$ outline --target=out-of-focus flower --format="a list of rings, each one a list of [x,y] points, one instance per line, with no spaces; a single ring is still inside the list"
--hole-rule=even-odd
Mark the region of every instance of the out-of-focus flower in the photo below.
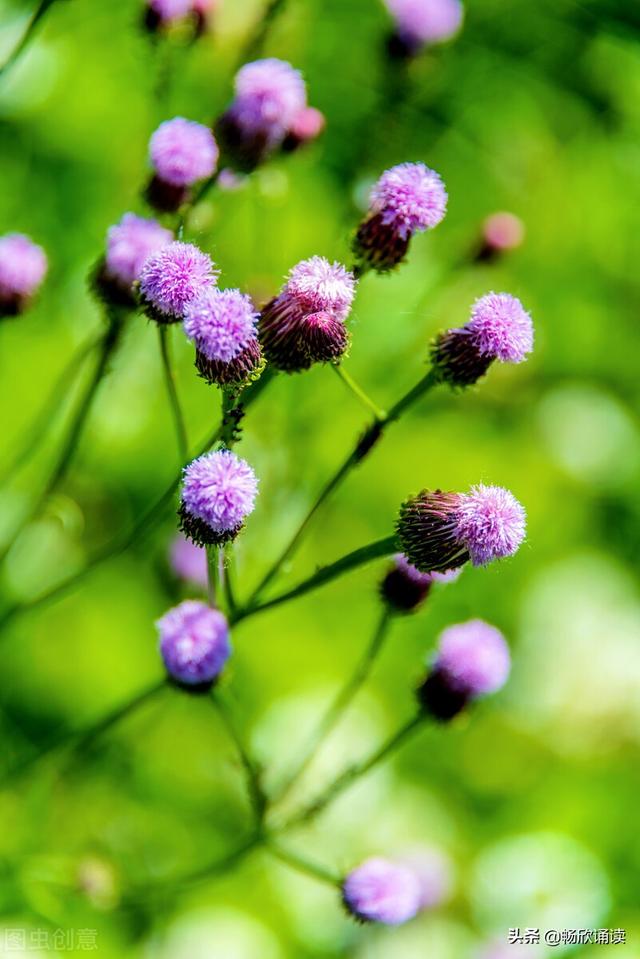
[[[160,636],[160,652],[169,675],[178,683],[190,687],[208,687],[219,675],[231,652],[227,622],[223,614],[199,601],[187,600],[166,613],[157,623]]]
[[[187,539],[180,533],[172,541],[169,554],[171,566],[176,576],[185,581],[206,588],[208,580],[208,574],[206,550],[202,547],[196,545]]]
[[[394,558],[393,564],[387,572],[380,585],[381,597],[391,610],[401,613],[407,613],[417,610],[427,598],[434,582],[452,582],[460,576],[461,569],[453,569],[443,573],[422,573],[405,558],[404,554],[397,554]]]
[[[465,387],[473,384],[485,374],[493,361],[517,364],[524,361],[533,348],[533,326],[531,318],[518,298],[506,293],[495,293],[491,292],[477,300],[473,305],[469,322],[461,328],[453,329],[439,335],[431,348],[431,357],[434,369],[441,380],[455,387]]]
[[[198,545],[219,545],[232,540],[238,535],[247,516],[253,511],[258,490],[258,480],[253,470],[247,462],[228,450],[220,450],[200,456],[185,468],[180,509],[181,528],[187,537]]]
[[[395,22],[395,29],[390,40],[389,47],[391,54],[398,56],[414,56],[427,46],[447,41],[456,35],[460,29],[464,15],[464,9],[460,0],[385,0],[386,5]]]
[[[24,311],[42,283],[47,273],[48,263],[44,250],[27,236],[19,233],[11,233],[0,237],[0,316],[14,316]]]
[[[497,212],[486,218],[482,226],[481,235],[481,244],[476,256],[476,260],[492,260],[521,246],[525,236],[525,228],[521,218],[509,212]]]
[[[401,508],[397,528],[400,545],[409,562],[424,572],[445,572],[461,566],[468,561],[477,566],[481,566],[516,553],[524,538],[526,530],[526,518],[524,509],[511,493],[502,487],[479,484],[471,488],[468,494],[425,490],[405,502]]]
[[[509,675],[511,662],[508,645],[500,631],[481,620],[474,620],[447,628],[439,638],[437,653],[428,676],[417,693],[421,703],[430,714],[440,720],[449,720],[477,697],[498,691],[505,683]]]
[[[214,286],[217,280],[217,272],[210,257],[193,244],[175,241],[162,248],[147,258],[140,272],[140,290],[142,299],[150,316],[160,323],[173,323],[181,320],[189,303],[205,289]]]
[[[378,857],[374,857],[366,861],[349,873],[343,884],[343,901],[350,914],[360,921],[378,922],[389,925],[397,925],[405,922],[414,917],[420,909],[421,899],[421,886],[413,870],[403,865]]]
[[[197,182],[211,177],[216,169],[219,153],[213,133],[208,127],[181,117],[176,117],[162,123],[150,137],[149,152],[154,175],[147,189],[147,199],[155,208],[165,212],[174,212],[188,199],[190,188]]]
[[[326,126],[326,118],[321,111],[313,107],[305,107],[296,117],[288,131],[283,143],[283,150],[291,152],[316,140],[322,133]]]
[[[266,357],[275,368],[287,372],[297,372],[308,369],[316,362],[336,361],[347,352],[349,337],[345,324],[355,294],[355,280],[352,273],[339,263],[332,263],[322,257],[315,256],[298,264],[291,270],[282,292],[267,304],[261,312],[259,323],[260,340]]]
[[[420,887],[420,910],[428,910],[436,908],[450,897],[453,884],[453,869],[450,857],[441,849],[434,847],[416,847],[404,854],[401,859],[402,863],[411,869],[417,877]]]
[[[110,227],[107,233],[106,253],[103,260],[99,263],[95,277],[96,290],[102,298],[109,302],[133,305],[135,301],[132,286],[139,276],[143,264],[151,254],[172,242],[174,234],[152,219],[141,218],[132,213],[125,213],[119,222]]]
[[[393,269],[405,258],[413,234],[436,227],[445,216],[448,198],[443,181],[438,174],[421,163],[403,163],[385,171],[374,186],[371,193],[369,214],[358,229],[352,246],[361,270],[373,269],[379,272],[387,272]]]

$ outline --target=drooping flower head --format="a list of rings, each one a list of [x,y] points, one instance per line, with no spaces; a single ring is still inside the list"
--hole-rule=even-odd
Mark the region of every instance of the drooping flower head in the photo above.
[[[150,255],[173,241],[173,233],[153,220],[139,217],[132,213],[125,213],[119,222],[110,227],[107,233],[106,253],[103,261],[99,266],[97,276],[98,291],[109,300],[115,300],[129,304],[134,302],[132,285],[139,277],[141,268]]]
[[[355,277],[343,266],[318,255],[297,264],[290,272],[282,292],[262,310],[259,323],[260,338],[267,359],[278,369],[288,372],[296,372],[307,369],[316,362],[337,361],[348,349],[349,337],[345,322],[350,310],[355,292]]]
[[[395,30],[390,47],[392,52],[399,55],[412,56],[418,53],[425,46],[447,41],[459,31],[463,21],[464,9],[460,0],[385,0],[386,5],[395,22]]]
[[[176,241],[163,247],[146,260],[140,272],[140,289],[141,295],[151,317],[161,323],[173,323],[182,319],[186,308],[191,301],[205,289],[216,285],[217,272],[210,257],[194,245]]]
[[[399,925],[414,917],[420,909],[421,891],[419,882],[413,870],[403,865],[378,857],[372,857],[347,875],[342,887],[343,901],[349,913],[359,920],[365,922],[378,922],[389,925]]]
[[[227,622],[223,614],[198,601],[188,600],[167,612],[157,623],[160,636],[160,652],[169,675],[179,684],[187,687],[208,688],[221,672],[231,652]]]
[[[434,582],[452,582],[460,576],[461,569],[451,569],[444,573],[431,572],[423,573],[411,564],[403,554],[399,553],[394,557],[392,566],[388,570],[380,585],[380,595],[391,611],[399,613],[407,613],[415,611],[423,604],[429,595]]]
[[[518,298],[506,293],[495,293],[491,292],[477,300],[473,305],[469,322],[461,328],[450,330],[438,336],[432,345],[431,356],[434,368],[443,382],[455,387],[462,387],[471,385],[484,375],[494,360],[517,364],[524,361],[533,348],[534,333],[531,317]]]
[[[232,104],[218,122],[216,129],[225,151],[236,167],[245,170],[253,169],[282,144],[287,134],[307,104],[305,84],[301,74],[287,62],[274,58],[267,58],[247,64],[238,71],[235,80],[235,95]]]
[[[48,263],[44,250],[27,236],[19,233],[11,233],[0,237],[0,316],[16,315],[24,310],[41,285],[47,273]]]
[[[243,527],[246,517],[253,511],[258,490],[258,481],[254,472],[247,462],[228,450],[219,450],[199,457],[184,469],[181,504],[179,513],[182,530],[189,539],[199,545],[220,545],[234,539]]]
[[[184,329],[187,336],[196,345],[196,368],[208,382],[220,385],[240,384],[248,381],[261,367],[262,359],[260,347],[257,339],[257,323],[258,315],[249,296],[243,294],[238,290],[220,290],[213,287],[203,291],[188,305],[185,312]]]
[[[405,257],[413,234],[433,228],[439,224],[445,216],[448,196],[443,182],[438,174],[421,163],[403,163],[386,170],[373,187],[369,215],[359,228],[355,238],[353,248],[362,270],[371,268],[379,272],[387,272],[399,264]]]
[[[407,559],[422,572],[444,572],[461,566],[468,561],[477,567],[514,554],[524,539],[526,531],[526,518],[524,508],[509,491],[500,487],[480,484],[471,488],[468,494],[425,490],[402,505],[397,526],[398,539]]]
[[[186,582],[196,584],[202,588],[206,588],[208,580],[207,558],[205,549],[186,539],[182,534],[178,534],[171,543],[169,554],[169,558],[172,570],[178,578]]]
[[[472,699],[498,691],[505,683],[509,675],[511,662],[509,648],[501,632],[483,621],[478,619],[447,628],[440,636],[436,656],[429,674],[417,694],[424,708],[437,718],[443,720],[451,719]]]

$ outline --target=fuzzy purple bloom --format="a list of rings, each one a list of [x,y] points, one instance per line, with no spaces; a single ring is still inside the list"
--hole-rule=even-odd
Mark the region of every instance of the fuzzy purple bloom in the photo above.
[[[198,457],[184,471],[180,515],[183,532],[194,542],[200,545],[218,545],[231,540],[239,533],[247,516],[253,511],[258,490],[258,481],[253,470],[247,462],[228,450],[220,450]]]
[[[14,233],[0,237],[0,315],[13,315],[22,311],[37,291],[44,279],[48,268],[48,262],[44,250],[26,235]]]
[[[169,555],[171,567],[178,578],[197,585],[205,589],[208,581],[208,568],[206,550],[186,539],[182,534],[178,534],[171,544]]]
[[[191,12],[192,4],[192,0],[148,0],[147,7],[163,24],[169,23],[184,18]]]
[[[170,323],[180,321],[188,304],[205,289],[215,285],[217,277],[211,258],[197,247],[191,244],[175,241],[160,249],[146,260],[140,272],[140,289],[143,300],[150,309],[151,316],[159,322]]]
[[[169,675],[177,682],[188,687],[208,687],[220,674],[231,652],[227,621],[221,613],[198,601],[188,600],[167,612],[157,623],[160,636],[160,652]]]
[[[107,246],[103,271],[105,279],[113,282],[124,292],[129,292],[134,282],[138,279],[141,268],[150,255],[173,241],[173,233],[154,220],[139,217],[132,213],[125,213],[119,222],[110,227],[107,234]]]
[[[256,336],[256,330],[258,315],[249,296],[233,289],[222,290],[213,287],[203,290],[186,306],[184,318],[184,331],[188,338],[195,343],[196,347],[208,360],[228,363],[239,355]]]
[[[216,169],[219,153],[213,134],[209,128],[201,124],[178,116],[162,123],[152,135],[149,146],[150,158],[153,168],[160,179],[173,186],[186,187],[211,176]]]
[[[397,36],[404,45],[408,54],[415,54],[424,46],[449,40],[460,30],[465,10],[460,0],[385,0],[386,5],[395,22]]]
[[[332,263],[322,256],[314,256],[309,259],[301,261],[291,269],[283,293],[292,297],[302,310],[309,313],[324,311],[331,312],[340,319],[345,319],[349,313],[355,293],[356,282],[353,274],[337,261]]]
[[[406,866],[391,862],[380,857],[375,857],[367,860],[349,874],[345,880],[342,888],[344,904],[349,912],[358,920],[368,922],[379,922],[389,925],[397,925],[405,922],[414,917],[420,909],[421,891],[419,882],[414,872]]]
[[[397,526],[399,543],[409,562],[423,572],[446,572],[459,567],[469,560],[477,567],[516,553],[526,534],[525,510],[509,491],[500,487],[478,484],[467,494],[425,490],[402,505]]]
[[[434,369],[441,380],[454,387],[465,387],[473,384],[486,373],[493,361],[508,362],[517,364],[524,361],[533,348],[533,324],[529,314],[517,298],[509,294],[492,292],[475,301],[469,322],[463,327],[447,331],[436,338],[431,348],[431,357]]]

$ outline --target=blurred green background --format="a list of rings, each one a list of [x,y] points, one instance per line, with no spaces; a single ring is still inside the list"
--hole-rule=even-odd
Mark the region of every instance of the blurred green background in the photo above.
[[[288,0],[264,48],[304,70],[311,102],[329,118],[321,143],[261,169],[241,191],[213,193],[193,220],[192,237],[215,257],[224,284],[269,297],[295,262],[316,253],[348,261],[349,236],[371,181],[392,163],[421,159],[441,173],[450,194],[449,214],[437,230],[414,241],[408,263],[392,277],[363,279],[353,313],[353,344],[347,368],[385,406],[421,376],[429,339],[440,328],[465,322],[472,299],[491,289],[515,293],[534,314],[535,355],[523,367],[495,367],[478,387],[461,394],[436,391],[396,427],[326,509],[287,574],[289,583],[366,541],[387,535],[401,499],[425,486],[464,490],[479,480],[508,486],[528,508],[529,541],[514,559],[486,570],[466,569],[457,584],[436,590],[422,614],[397,622],[375,674],[297,794],[307,794],[376,744],[413,710],[411,691],[441,628],[477,615],[501,627],[512,645],[515,666],[508,688],[447,730],[426,732],[289,841],[333,868],[345,871],[366,856],[434,844],[452,858],[456,882],[449,902],[398,930],[357,926],[346,918],[334,892],[258,852],[238,868],[178,896],[123,909],[126,888],[186,873],[234,847],[250,827],[238,760],[209,703],[168,690],[115,728],[77,761],[52,757],[4,783],[0,792],[0,954],[19,954],[7,930],[93,929],[103,957],[258,959],[359,957],[459,959],[481,956],[512,927],[627,929],[627,946],[581,946],[574,954],[640,956],[638,793],[640,788],[639,388],[640,17],[625,0],[469,0],[461,36],[412,62],[405,96],[391,103],[382,43],[391,21],[378,0]],[[223,0],[213,33],[191,47],[170,50],[170,85],[158,101],[158,79],[167,54],[139,30],[140,0],[62,0],[54,5],[30,49],[0,84],[1,161],[0,232],[26,231],[49,252],[51,273],[33,310],[0,327],[0,407],[2,415],[0,526],[4,540],[46,475],[66,418],[55,419],[29,466],[5,476],[69,356],[102,322],[85,277],[103,246],[105,229],[127,210],[141,210],[147,140],[160,120],[178,114],[207,122],[227,104],[240,53],[262,12],[259,2]],[[166,560],[176,521],[171,508],[155,536],[102,567],[60,600],[10,620],[1,636],[0,734],[4,772],[60,731],[89,723],[161,676],[153,621],[171,604],[198,591],[175,582]],[[85,557],[138,516],[175,476],[179,462],[153,327],[138,315],[130,321],[124,348],[104,383],[67,482],[11,551],[0,572],[3,607],[33,597],[82,565]],[[327,700],[355,663],[377,622],[380,564],[237,627],[228,687],[240,728],[270,777],[288,767]],[[328,368],[317,368],[302,376],[278,378],[248,416],[241,450],[262,478],[259,505],[237,545],[238,580],[245,597],[294,529],[364,422],[365,414]],[[218,420],[219,397],[194,374],[192,348],[177,329],[172,338],[193,447]],[[503,208],[522,217],[527,231],[524,247],[495,265],[463,265],[485,216]],[[9,51],[32,5],[4,1],[0,5],[0,43]],[[39,954],[75,953],[62,943]]]

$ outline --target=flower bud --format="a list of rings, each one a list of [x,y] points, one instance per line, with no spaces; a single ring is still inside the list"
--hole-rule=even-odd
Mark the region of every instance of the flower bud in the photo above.
[[[470,321],[462,328],[450,330],[439,335],[434,342],[431,349],[432,364],[441,381],[455,387],[463,387],[472,385],[485,374],[494,360],[517,364],[524,361],[533,348],[533,327],[531,317],[517,298],[505,293],[498,294],[491,292],[476,301],[473,306]]]
[[[147,258],[140,272],[140,292],[142,301],[149,316],[157,322],[163,324],[179,322],[183,318],[185,310],[189,303],[204,290],[214,286],[217,281],[217,272],[210,257],[192,244],[175,241],[165,246]]]
[[[421,163],[403,163],[384,172],[371,191],[371,203],[368,218],[360,225],[354,240],[353,247],[361,272],[371,268],[381,273],[394,269],[405,257],[413,234],[433,228],[439,224],[445,216],[447,203],[447,194],[440,176]]]
[[[200,456],[185,468],[179,517],[181,529],[190,540],[200,546],[222,545],[235,539],[242,528],[246,517],[253,511],[258,490],[258,481],[254,472],[247,462],[228,450],[220,450]]]
[[[508,645],[500,631],[481,620],[474,620],[450,627],[441,634],[435,659],[430,672],[418,691],[418,698],[424,709],[436,719],[443,721],[453,718],[471,701],[481,696],[498,691],[506,683],[510,670],[510,655]]]
[[[160,652],[169,676],[179,685],[198,690],[208,690],[220,674],[231,652],[227,622],[223,614],[198,601],[187,600],[169,611],[157,622],[160,638]]]
[[[429,595],[434,582],[454,582],[460,574],[460,569],[449,570],[445,573],[428,572],[422,573],[410,563],[403,554],[396,554],[392,565],[381,582],[380,589],[381,598],[387,605],[391,611],[398,613],[408,613],[416,611],[425,602]]]
[[[34,243],[26,235],[15,233],[0,236],[0,316],[15,316],[23,312],[37,292],[47,273],[48,265],[46,254],[42,248]]]
[[[342,891],[344,904],[348,912],[356,919],[363,922],[378,922],[389,925],[399,925],[414,917],[420,909],[421,901],[421,886],[413,870],[403,865],[389,861],[380,857],[375,857],[367,860],[349,874],[343,884]]]

